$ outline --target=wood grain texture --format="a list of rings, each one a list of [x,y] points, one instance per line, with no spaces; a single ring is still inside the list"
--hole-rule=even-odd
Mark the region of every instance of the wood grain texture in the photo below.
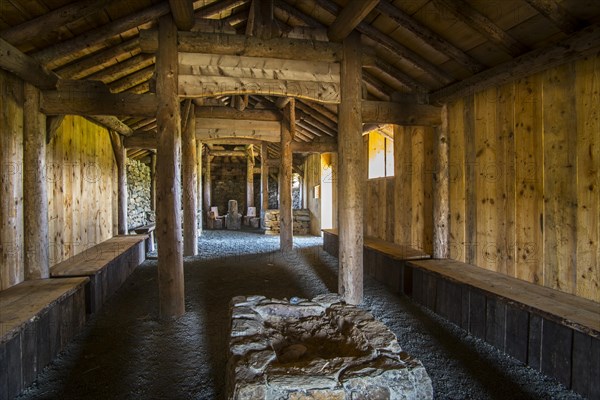
[[[292,204],[292,158],[291,143],[294,137],[295,105],[295,100],[291,99],[286,106],[283,111],[284,116],[281,123],[281,139],[280,143],[281,147],[280,172],[280,192],[279,204],[280,224],[280,249],[282,253],[290,253],[293,249],[293,227]]]
[[[182,161],[181,159],[183,200],[182,199],[183,216],[184,256],[194,256],[198,254],[198,205],[197,201],[198,197],[197,190],[198,171],[197,167],[198,163],[198,158],[195,134],[195,129],[196,119],[194,113],[194,104],[191,102],[191,107],[185,127],[182,133]]]
[[[5,289],[23,281],[24,277],[24,255],[23,242],[24,238],[23,213],[22,159],[23,155],[23,82],[0,69],[0,171],[2,178],[1,182],[0,211],[0,290]]]
[[[50,252],[50,262],[51,266],[113,236],[113,211],[116,218],[117,205],[112,202],[117,199],[117,169],[113,151],[107,130],[80,117],[67,115],[47,147],[47,170],[48,211]]]

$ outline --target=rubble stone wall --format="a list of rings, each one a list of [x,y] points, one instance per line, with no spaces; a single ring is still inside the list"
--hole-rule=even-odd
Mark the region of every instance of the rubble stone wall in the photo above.
[[[310,231],[310,215],[309,210],[303,209],[295,209],[293,212],[293,235],[308,235]],[[265,234],[270,235],[278,235],[280,232],[279,209],[274,210],[270,209],[265,214]]]
[[[127,159],[127,169],[128,205],[128,225],[129,229],[134,228],[138,226],[147,224],[147,212],[151,211],[150,195],[151,179],[149,166],[139,161],[131,159]]]

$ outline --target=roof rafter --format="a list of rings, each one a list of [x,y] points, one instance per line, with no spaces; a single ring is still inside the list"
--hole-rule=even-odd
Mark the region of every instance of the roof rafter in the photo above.
[[[344,7],[330,26],[328,30],[328,36],[331,41],[339,42],[349,35],[377,5],[380,0],[350,0],[348,4]]]
[[[527,3],[548,19],[562,31],[568,34],[574,33],[581,25],[579,20],[573,16],[559,4],[554,0],[526,0]]]

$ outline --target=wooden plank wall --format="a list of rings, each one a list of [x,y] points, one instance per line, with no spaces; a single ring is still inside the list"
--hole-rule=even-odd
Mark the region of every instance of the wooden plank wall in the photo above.
[[[314,198],[314,187],[317,185],[321,185],[321,155],[317,153],[313,153],[306,158],[304,172],[305,170],[305,186],[306,206],[310,213],[310,234],[312,235],[321,236],[321,199]]]
[[[432,213],[433,134],[433,128],[413,126],[408,127],[394,126],[394,177],[378,178],[368,180],[365,207],[365,234],[387,241],[409,246],[431,254],[433,230]],[[365,157],[368,158],[367,144],[365,146]]]
[[[531,282],[600,302],[600,106],[600,55],[542,72],[506,85],[491,88],[449,104],[450,156],[451,257]]]
[[[0,69],[0,291],[23,281],[24,277],[23,233],[23,192],[22,177],[23,167],[22,163],[23,157],[23,82],[17,78]]]
[[[116,192],[116,167],[112,148],[107,130],[78,116],[66,116],[49,144],[47,150],[48,178],[50,263],[53,265],[113,236],[115,220],[114,216]]]

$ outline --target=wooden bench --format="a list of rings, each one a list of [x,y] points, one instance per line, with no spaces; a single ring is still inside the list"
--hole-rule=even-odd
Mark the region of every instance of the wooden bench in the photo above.
[[[592,301],[458,261],[450,260],[422,260],[407,262],[405,277],[411,276],[412,286],[405,285],[405,294],[479,338],[545,374],[554,377],[566,386],[588,398],[600,399],[600,304]]]
[[[154,242],[154,232],[156,225],[154,224],[146,224],[148,225],[143,225],[133,229],[133,231],[137,234],[143,234],[148,235],[148,237],[145,241],[146,247],[146,252],[153,252],[155,251]]]
[[[35,380],[39,371],[45,367],[83,327],[86,320],[84,288],[89,279],[81,278],[51,279],[25,281],[0,292],[0,400],[12,399]]]
[[[411,260],[429,259],[430,255],[422,251],[408,246],[400,245],[372,237],[365,236],[363,257],[364,273],[369,276],[383,283],[394,292],[399,293],[403,292],[404,280],[405,262]],[[323,247],[325,251],[338,258],[339,250],[339,242],[337,229],[323,229]]]
[[[109,296],[115,292],[125,281],[135,268],[145,260],[144,241],[149,237],[146,235],[127,235],[123,236],[117,236],[92,247],[50,268],[50,276],[54,278],[77,277],[88,277],[89,281],[86,285],[86,309],[88,313],[93,313],[99,310]]]

